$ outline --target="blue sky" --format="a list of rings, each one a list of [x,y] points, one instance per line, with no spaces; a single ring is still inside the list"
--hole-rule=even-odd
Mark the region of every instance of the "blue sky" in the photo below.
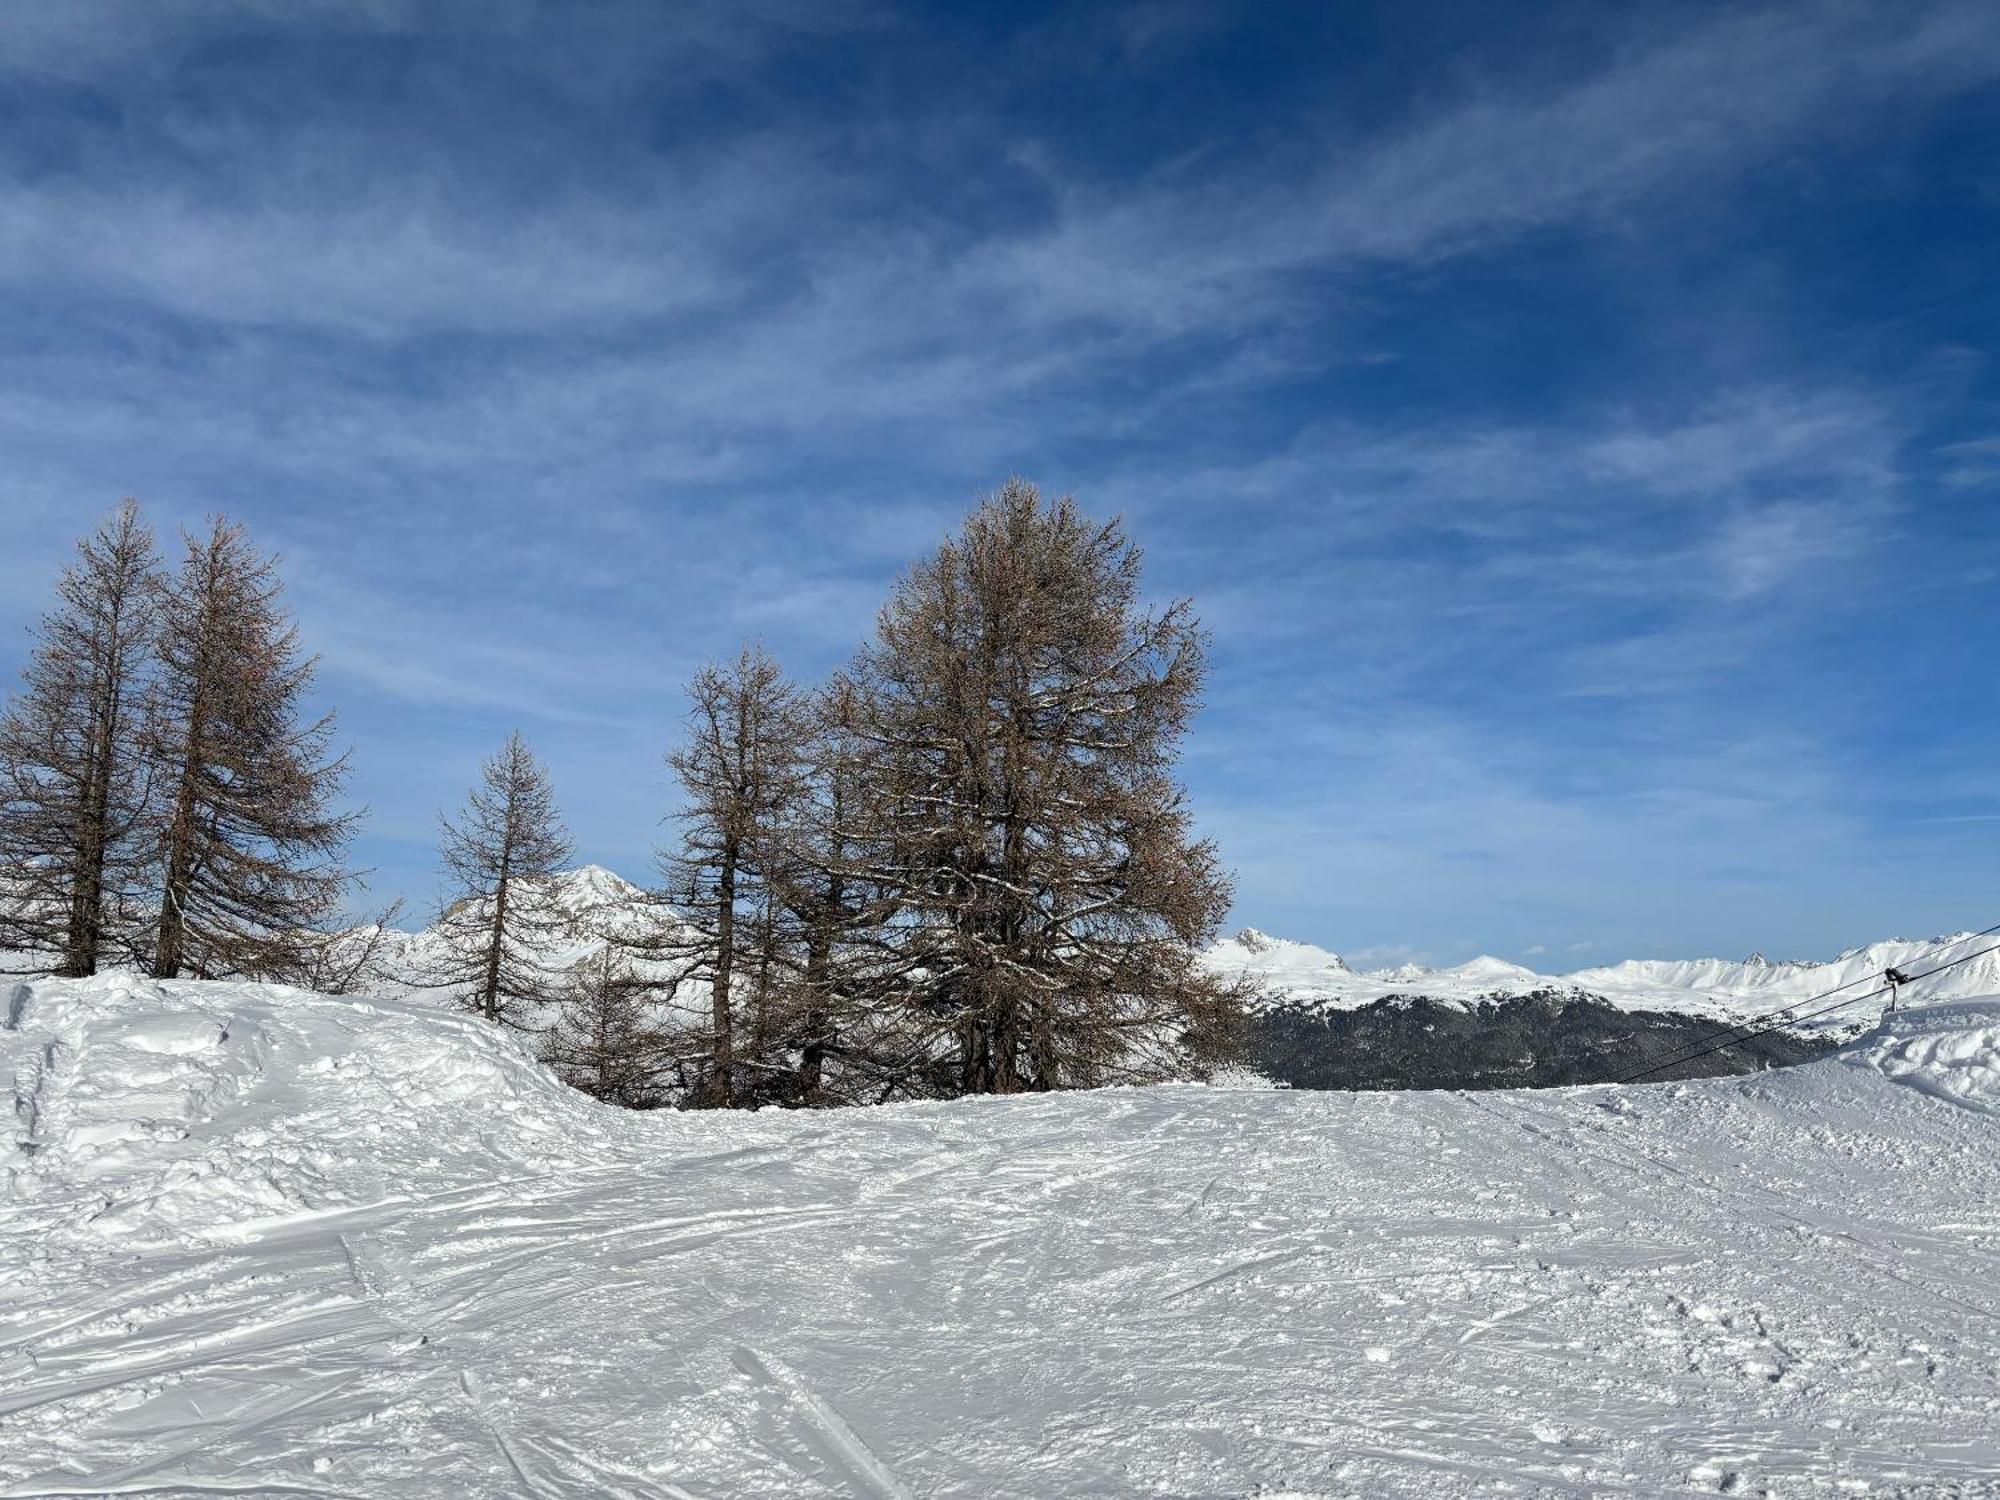
[[[662,766],[690,668],[757,635],[807,678],[845,658],[898,570],[1013,472],[1130,521],[1158,595],[1192,594],[1214,634],[1213,688],[1185,764],[1198,812],[1240,877],[1236,919],[1379,961],[1491,951],[1553,968],[1655,954],[1797,952],[2000,920],[2000,721],[1992,688],[2000,590],[2000,290],[2000,13],[1989,4],[883,6],[827,0],[675,5],[387,0],[54,0],[10,9],[0,52],[0,662],[9,676],[69,540],[128,492],[166,529],[221,507],[287,556],[290,589],[353,753],[377,889],[433,899],[435,818],[515,724],[550,761],[582,855],[642,876],[673,796]]]

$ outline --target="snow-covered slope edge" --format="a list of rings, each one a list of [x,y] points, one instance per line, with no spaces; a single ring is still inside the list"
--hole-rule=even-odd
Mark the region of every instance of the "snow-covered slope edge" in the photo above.
[[[322,996],[278,985],[153,981],[126,970],[87,979],[0,983],[0,1076],[12,1077],[14,1144],[7,1185],[8,1205],[46,1231],[74,1230],[104,1239],[213,1239],[392,1195],[399,1181],[421,1174],[429,1184],[580,1166],[603,1133],[606,1111],[551,1077],[513,1033],[421,1003]]]
[[[2000,1116],[2000,997],[1983,997],[1902,1010],[1882,1018],[1876,1029],[1842,1053],[1843,1062],[1935,1098],[1987,1115]]]

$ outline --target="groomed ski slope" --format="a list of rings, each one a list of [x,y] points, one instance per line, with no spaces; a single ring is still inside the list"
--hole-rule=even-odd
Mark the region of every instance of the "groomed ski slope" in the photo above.
[[[17,1136],[0,1211],[0,1495],[763,1496],[2000,1495],[2000,1001],[1963,1001],[1900,1017],[1837,1059],[1782,1073],[1634,1089],[1347,1095],[1175,1087],[816,1114],[628,1116],[552,1083],[508,1037],[426,1006],[113,975],[0,989],[0,1077],[13,1077]]]

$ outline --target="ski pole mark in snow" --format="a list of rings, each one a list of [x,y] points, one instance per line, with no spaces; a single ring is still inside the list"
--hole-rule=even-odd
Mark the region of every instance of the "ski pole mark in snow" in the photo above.
[[[1555,1299],[1551,1297],[1520,1302],[1498,1310],[1488,1316],[1468,1324],[1458,1338],[1456,1342],[1462,1345],[1489,1331],[1504,1321],[1537,1307],[1544,1306]]]
[[[859,1492],[879,1500],[915,1500],[913,1493],[852,1429],[831,1404],[818,1395],[795,1370],[776,1357],[743,1345],[735,1350],[735,1363],[744,1373],[783,1392],[808,1431],[808,1441],[833,1466],[845,1471],[853,1480]]]
[[[460,1388],[518,1480],[524,1493],[533,1496],[560,1496],[563,1492],[544,1483],[523,1461],[503,1422],[494,1417],[487,1405],[477,1376],[471,1370],[461,1369],[459,1373]]]
[[[1208,1288],[1253,1273],[1298,1261],[1313,1253],[1319,1246],[1309,1245],[1293,1249],[1251,1258],[1226,1267],[1187,1285],[1168,1292],[1159,1299],[1163,1304],[1176,1302]]]
[[[653,1479],[583,1451],[554,1434],[538,1433],[525,1441],[547,1460],[548,1466],[562,1471],[565,1477],[589,1486],[588,1493],[616,1500],[702,1500],[699,1496],[674,1484]]]

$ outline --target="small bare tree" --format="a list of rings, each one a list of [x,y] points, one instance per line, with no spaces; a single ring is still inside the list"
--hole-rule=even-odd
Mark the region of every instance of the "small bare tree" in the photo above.
[[[241,526],[217,516],[204,534],[187,536],[179,574],[164,588],[159,635],[159,689],[145,739],[159,778],[151,818],[159,909],[153,932],[152,969],[156,977],[234,975],[289,980],[308,978],[318,944],[354,878],[343,860],[357,814],[329,810],[346,777],[345,756],[332,754],[333,716],[304,717],[316,662],[300,652],[297,629],[282,605],[276,558],[258,553]]]
[[[145,800],[140,736],[142,698],[154,646],[159,565],[152,534],[128,498],[94,534],[78,542],[76,560],[60,575],[57,605],[41,619],[20,694],[0,720],[0,947],[57,957],[56,972],[73,977],[92,975],[117,939],[131,936],[118,916],[127,912],[138,859],[132,836]]]
[[[314,935],[302,945],[303,971],[297,981],[302,987],[324,994],[341,995],[361,993],[390,976],[387,955],[400,935],[394,927],[405,902],[398,896],[372,915],[350,927]]]
[[[630,1108],[653,1108],[666,1101],[662,1085],[668,1037],[651,1015],[648,985],[636,977],[617,950],[607,947],[570,970],[556,1024],[543,1035],[541,1056],[567,1083],[601,1100]]]
[[[516,730],[482,767],[481,782],[470,794],[457,820],[442,818],[441,857],[452,893],[435,926],[446,952],[441,968],[425,982],[454,992],[462,1005],[493,1021],[519,1023],[520,1007],[550,1003],[559,998],[566,975],[546,957],[550,945],[563,931],[566,919],[551,903],[552,877],[571,856],[571,842],[561,823],[548,774]]]

